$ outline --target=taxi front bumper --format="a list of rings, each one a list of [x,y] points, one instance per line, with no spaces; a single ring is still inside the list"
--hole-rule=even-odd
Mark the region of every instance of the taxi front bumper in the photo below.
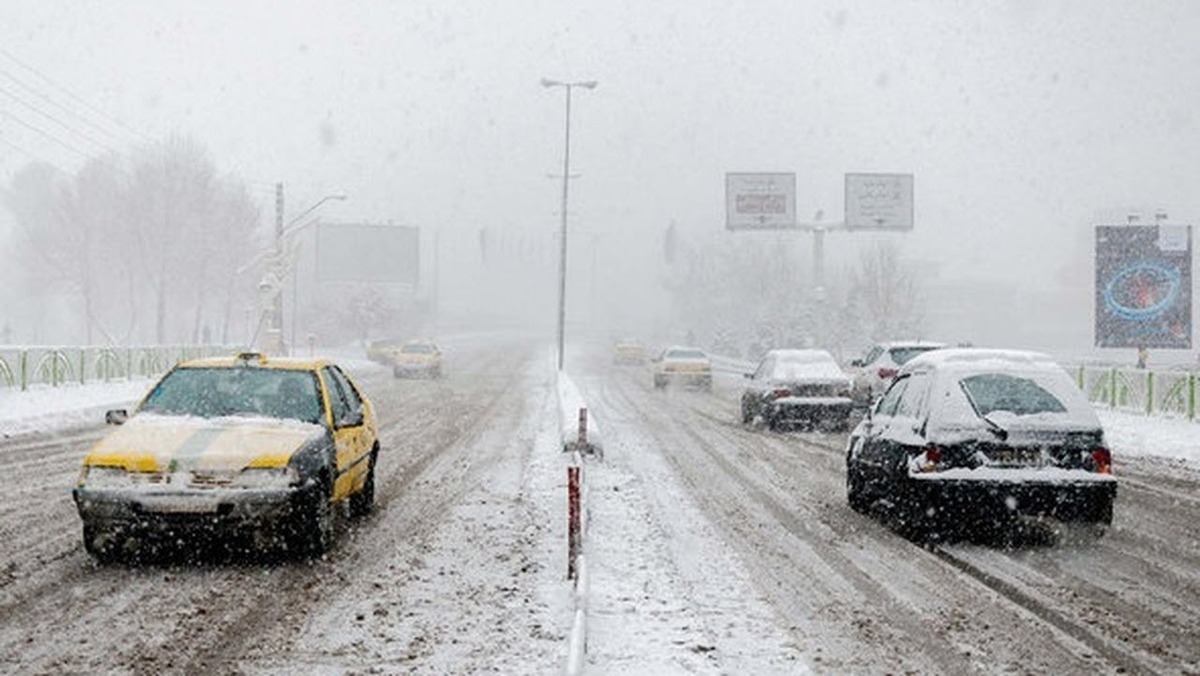
[[[317,486],[311,482],[298,487],[245,489],[221,488],[153,490],[137,489],[76,487],[72,492],[79,514],[85,525],[92,529],[125,532],[176,532],[193,530],[209,532],[226,532],[257,531],[267,528],[286,525],[312,498]]]

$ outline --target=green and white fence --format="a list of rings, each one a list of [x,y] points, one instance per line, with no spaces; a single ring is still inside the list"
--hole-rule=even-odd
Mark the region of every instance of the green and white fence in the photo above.
[[[12,347],[0,346],[0,388],[27,390],[30,386],[48,386],[55,387],[70,383],[81,384],[159,375],[181,360],[211,356],[232,354],[236,348],[217,346],[166,346],[121,348],[105,347],[46,347],[34,346]]]
[[[1197,373],[1180,370],[1151,370],[1128,368],[1077,366],[1073,370],[1078,385],[1091,402],[1118,410],[1139,413],[1176,416],[1195,421],[1197,412]]]

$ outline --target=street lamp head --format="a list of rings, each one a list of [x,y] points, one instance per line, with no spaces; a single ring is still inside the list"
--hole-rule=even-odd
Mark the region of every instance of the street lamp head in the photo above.
[[[568,82],[559,81],[546,78],[542,78],[540,82],[543,87],[563,87],[567,88],[578,87],[582,87],[588,89],[594,89],[598,83],[597,81],[590,81]]]

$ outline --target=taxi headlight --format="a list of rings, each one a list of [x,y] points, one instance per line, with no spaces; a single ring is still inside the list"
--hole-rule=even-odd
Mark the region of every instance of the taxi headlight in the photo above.
[[[247,468],[242,470],[234,480],[233,485],[237,487],[262,489],[267,488],[285,488],[299,484],[299,475],[296,469],[292,467],[279,467],[277,468]]]
[[[127,487],[133,484],[133,480],[128,471],[119,467],[83,466],[78,485],[98,489]]]

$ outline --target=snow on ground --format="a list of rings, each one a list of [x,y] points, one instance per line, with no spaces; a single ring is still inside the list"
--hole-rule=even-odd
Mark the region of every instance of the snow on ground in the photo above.
[[[671,481],[667,467],[658,472],[660,485],[646,486],[617,462],[590,463],[587,472],[590,530],[587,537],[590,579],[589,666],[613,673],[720,673],[734,664],[751,665],[760,673],[804,673],[804,659],[773,626],[749,579],[732,572],[740,569],[679,486]],[[0,434],[43,433],[101,422],[104,409],[130,406],[145,393],[152,381],[139,380],[32,388],[28,391],[0,389]],[[1099,413],[1115,456],[1162,456],[1200,466],[1200,423],[1100,409]],[[541,494],[538,500],[552,504],[563,497],[545,495],[566,487],[561,468],[568,455],[558,452],[559,439],[552,434],[539,436],[536,456],[543,457],[529,471],[546,475],[534,482]],[[704,579],[719,592],[701,605],[690,597]],[[720,606],[720,617],[739,619],[727,623],[699,615],[699,607]],[[545,596],[563,603],[561,581],[554,580]],[[679,517],[664,525],[648,515],[665,509]],[[682,570],[673,562],[693,561],[695,570]],[[611,448],[609,454],[638,453],[638,449]],[[547,630],[562,633],[565,644],[569,626]],[[726,654],[713,652],[718,639]],[[695,556],[680,556],[680,547]],[[566,508],[556,504],[554,513]]]

